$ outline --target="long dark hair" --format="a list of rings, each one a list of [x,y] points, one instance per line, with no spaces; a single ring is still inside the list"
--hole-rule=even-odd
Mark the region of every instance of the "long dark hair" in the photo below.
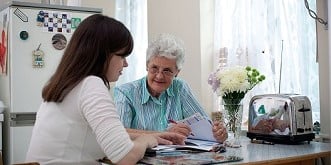
[[[108,64],[113,55],[113,53],[124,49],[124,53],[119,56],[127,57],[132,52],[133,46],[133,39],[128,29],[120,22],[112,18],[99,14],[95,14],[83,20],[73,34],[71,39],[57,68],[56,72],[53,75],[43,89],[42,94],[44,101],[62,102],[64,98],[81,80],[90,75],[99,76],[104,82],[109,89],[109,82],[106,77],[106,71],[108,67]]]

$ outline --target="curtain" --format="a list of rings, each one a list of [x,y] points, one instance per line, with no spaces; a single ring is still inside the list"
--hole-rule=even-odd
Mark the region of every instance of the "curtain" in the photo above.
[[[81,0],[67,0],[67,6],[81,6]],[[62,0],[62,1],[63,1],[64,0]]]
[[[244,117],[243,122],[247,121],[248,109],[249,100],[255,95],[260,94],[289,93],[293,93],[305,95],[311,100],[314,121],[319,121],[319,88],[318,65],[316,58],[317,51],[316,30],[316,21],[309,16],[303,0],[215,0],[215,30],[214,45],[216,58],[224,53],[224,47],[227,52],[226,66],[240,65],[244,66],[248,65],[257,68],[260,72],[266,76],[266,79],[247,94],[244,100]],[[308,0],[310,9],[316,11],[316,0]],[[214,66],[215,70],[219,64]],[[214,60],[219,62],[219,59]]]
[[[119,20],[126,25],[126,26],[130,31],[134,39],[134,47],[133,51],[131,55],[127,57],[127,59],[129,66],[123,69],[123,73],[120,77],[116,84],[117,85],[132,81],[140,78],[146,75],[146,58],[147,38],[147,0],[116,0],[115,18]]]

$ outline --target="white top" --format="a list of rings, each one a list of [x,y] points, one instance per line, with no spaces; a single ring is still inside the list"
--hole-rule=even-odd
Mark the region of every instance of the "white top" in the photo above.
[[[42,164],[68,164],[72,165],[77,164],[97,164],[96,160],[107,156],[111,161],[115,163],[122,159],[133,147],[133,143],[122,124],[117,113],[116,108],[108,89],[100,78],[95,76],[89,76],[77,85],[64,99],[61,103],[47,102],[42,103],[37,113],[36,122],[34,127],[30,144],[27,155],[26,161],[36,161]]]

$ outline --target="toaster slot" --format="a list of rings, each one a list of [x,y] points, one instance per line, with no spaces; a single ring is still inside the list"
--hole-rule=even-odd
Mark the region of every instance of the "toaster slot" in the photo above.
[[[302,128],[297,128],[297,132],[300,133],[304,133],[305,130]]]
[[[303,104],[301,109],[298,109],[298,111],[303,113],[303,118],[304,122],[303,120],[304,123],[302,124],[306,125],[306,118],[305,113],[311,110],[309,109],[304,107],[304,104]]]

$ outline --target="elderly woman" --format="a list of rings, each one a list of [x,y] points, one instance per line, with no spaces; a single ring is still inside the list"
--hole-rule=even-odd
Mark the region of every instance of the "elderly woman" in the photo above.
[[[128,132],[137,133],[148,133],[158,131],[166,131],[179,133],[186,136],[190,136],[191,130],[188,125],[181,123],[168,125],[169,120],[177,121],[191,116],[196,113],[198,113],[210,120],[210,119],[194,96],[188,84],[177,77],[183,65],[185,52],[181,41],[169,34],[162,34],[149,44],[146,60],[147,76],[135,81],[124,84],[114,88],[114,99],[122,122],[127,129]],[[213,122],[213,134],[215,139],[219,142],[224,142],[228,136],[224,125],[218,122]]]

